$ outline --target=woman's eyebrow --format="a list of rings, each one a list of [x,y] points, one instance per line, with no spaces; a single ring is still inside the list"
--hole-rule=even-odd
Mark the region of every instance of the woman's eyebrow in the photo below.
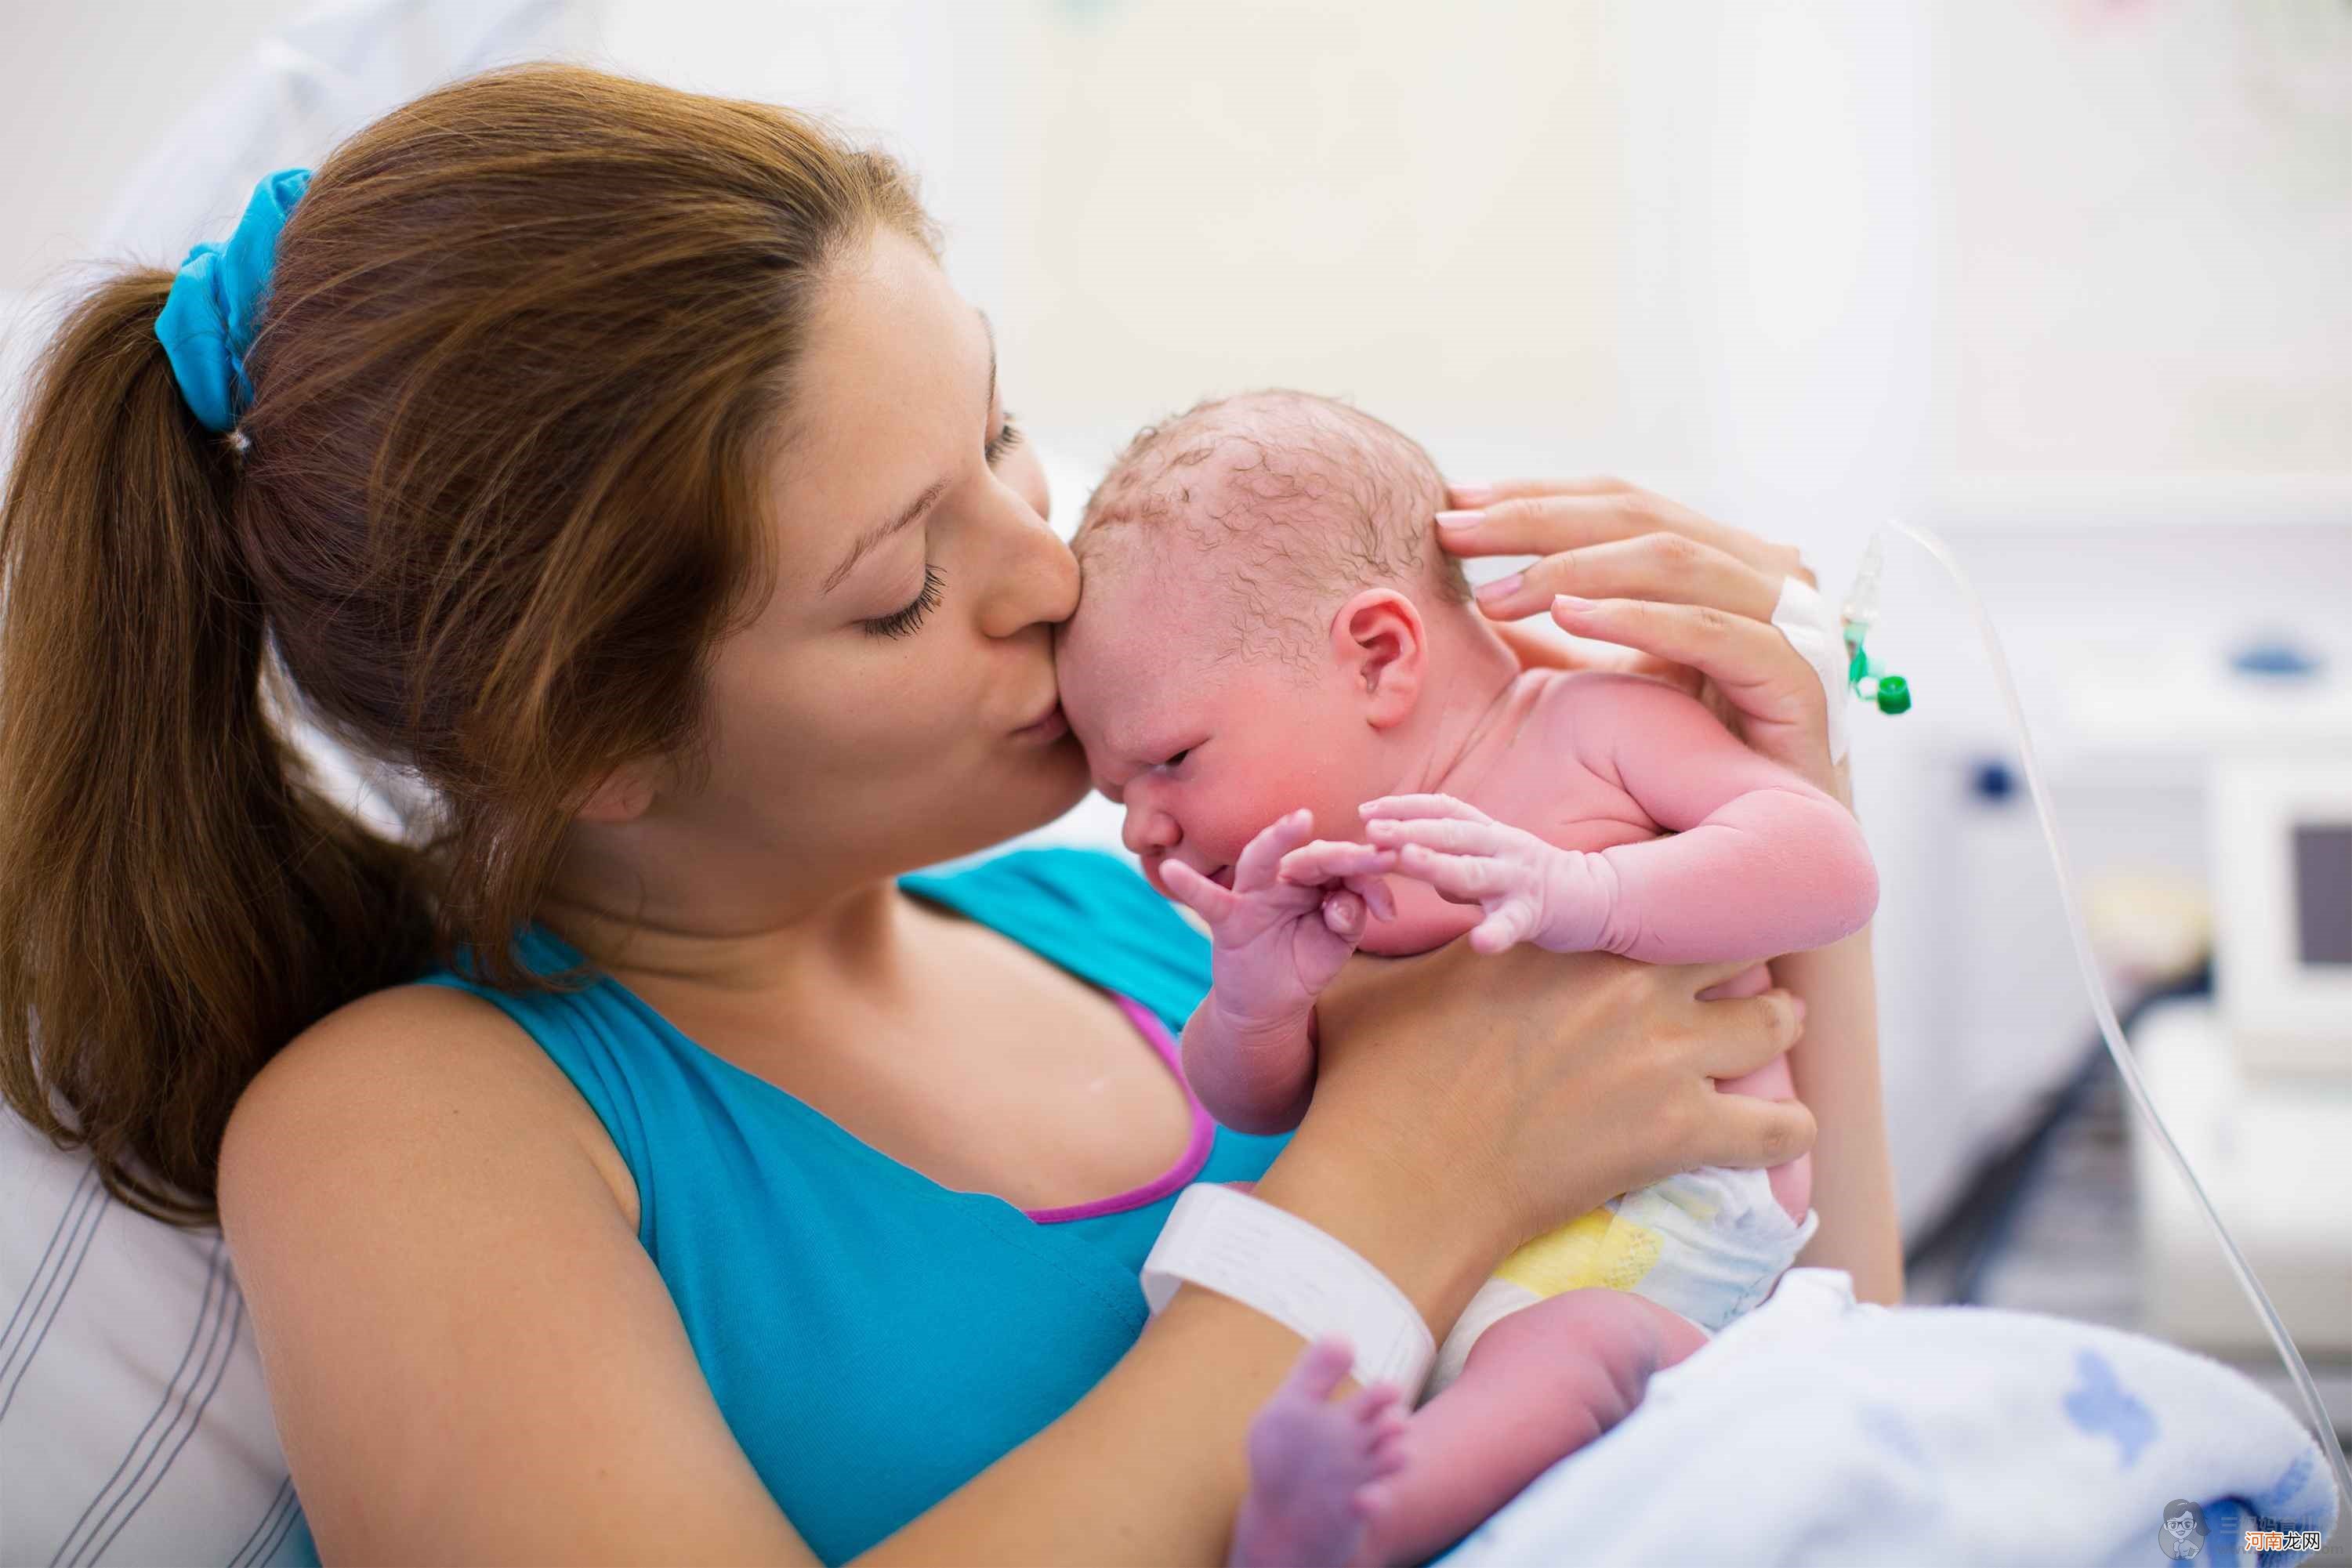
[[[946,489],[946,481],[936,481],[897,517],[870,529],[857,540],[821,585],[821,597],[834,591],[866,553],[917,520],[937,501]]]
[[[870,529],[853,544],[848,552],[821,584],[820,597],[829,594],[844,580],[866,554],[918,519],[943,494],[947,482],[941,479],[929,487],[897,517]],[[998,361],[992,324],[984,310],[974,308],[989,341],[989,373],[986,397],[983,406],[983,423],[995,404]]]

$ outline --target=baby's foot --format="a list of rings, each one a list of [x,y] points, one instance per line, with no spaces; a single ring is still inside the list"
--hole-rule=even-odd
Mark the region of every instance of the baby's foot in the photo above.
[[[1342,1404],[1330,1404],[1328,1397],[1352,1368],[1352,1348],[1338,1336],[1325,1336],[1307,1347],[1287,1378],[1254,1418],[1247,1439],[1252,1484],[1234,1523],[1230,1568],[1353,1568],[1378,1563],[1370,1552],[1387,1502],[1387,1490],[1377,1484],[1404,1467],[1407,1413],[1395,1407],[1402,1396],[1393,1385],[1372,1384]]]

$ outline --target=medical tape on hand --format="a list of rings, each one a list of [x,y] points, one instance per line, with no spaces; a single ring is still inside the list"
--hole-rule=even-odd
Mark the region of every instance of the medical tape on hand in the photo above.
[[[1203,1182],[1186,1188],[1174,1206],[1140,1271],[1150,1312],[1156,1317],[1185,1281],[1199,1285],[1257,1309],[1311,1342],[1328,1333],[1344,1337],[1355,1353],[1354,1375],[1360,1385],[1384,1381],[1402,1390],[1409,1408],[1425,1383],[1437,1347],[1419,1311],[1387,1276],[1352,1249],[1298,1216],[1227,1186]]]
[[[1848,658],[1839,621],[1819,592],[1796,577],[1786,578],[1770,621],[1813,669],[1822,685],[1826,704],[1829,751],[1832,763],[1843,761],[1848,747]]]

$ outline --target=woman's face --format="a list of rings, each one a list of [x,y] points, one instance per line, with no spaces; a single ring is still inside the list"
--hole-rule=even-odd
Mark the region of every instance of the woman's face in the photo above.
[[[772,863],[792,884],[845,886],[982,849],[1061,815],[1089,788],[1084,751],[1058,721],[1024,730],[1058,708],[1051,630],[1076,609],[1080,583],[1076,559],[1046,522],[1049,502],[1042,468],[1004,413],[990,327],[919,246],[887,231],[836,267],[814,319],[772,488],[778,582],[756,621],[717,649],[710,685],[715,731],[709,783],[680,809],[700,819],[695,841]]]

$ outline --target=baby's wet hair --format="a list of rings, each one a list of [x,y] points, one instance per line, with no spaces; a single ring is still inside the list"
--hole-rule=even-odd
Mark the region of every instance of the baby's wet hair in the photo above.
[[[1226,653],[1292,660],[1319,641],[1323,628],[1317,609],[1367,585],[1389,584],[1414,598],[1467,606],[1472,594],[1459,560],[1436,546],[1432,517],[1444,503],[1444,483],[1437,465],[1422,446],[1392,426],[1339,400],[1288,389],[1265,389],[1209,400],[1138,432],[1091,496],[1072,545],[1087,574],[1112,568],[1134,550],[1136,560],[1166,559],[1165,551],[1183,548],[1224,559],[1217,581],[1231,601],[1234,637]]]

